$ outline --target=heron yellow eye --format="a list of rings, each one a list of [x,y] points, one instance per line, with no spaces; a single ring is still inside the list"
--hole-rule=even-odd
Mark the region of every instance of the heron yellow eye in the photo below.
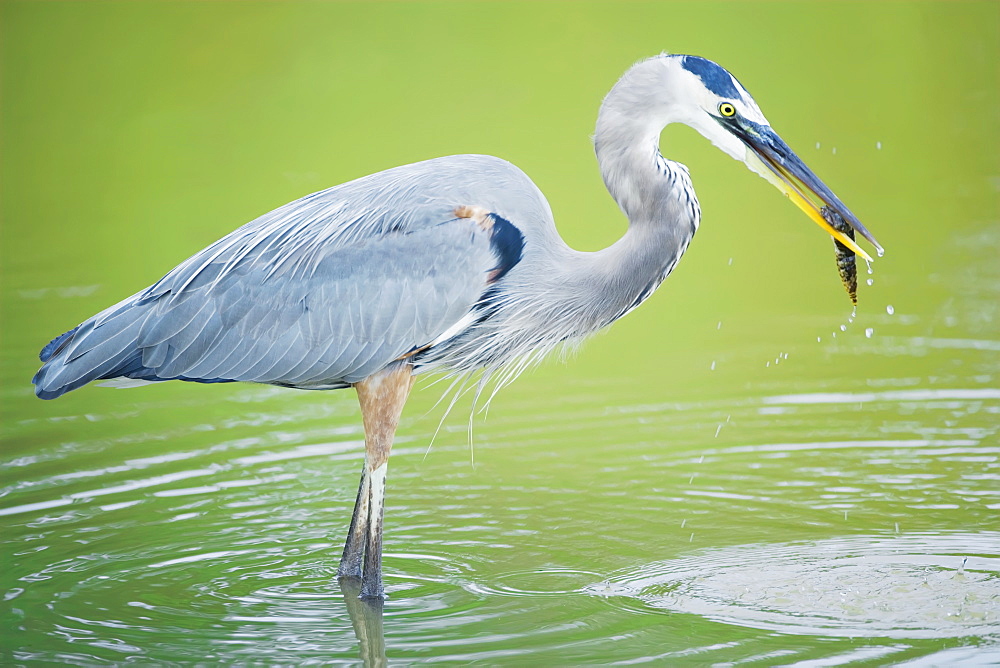
[[[735,115],[736,111],[735,107],[731,104],[727,102],[724,102],[719,105],[719,110],[720,114],[724,117],[731,117]]]

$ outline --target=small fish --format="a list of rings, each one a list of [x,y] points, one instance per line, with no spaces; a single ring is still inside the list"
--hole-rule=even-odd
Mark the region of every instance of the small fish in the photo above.
[[[857,265],[855,252],[845,246],[839,241],[834,238],[837,265],[840,277],[851,299],[853,304],[857,305]],[[821,208],[822,217],[835,229],[843,233],[851,239],[855,239],[855,233],[853,228],[843,220],[839,213],[825,206]]]

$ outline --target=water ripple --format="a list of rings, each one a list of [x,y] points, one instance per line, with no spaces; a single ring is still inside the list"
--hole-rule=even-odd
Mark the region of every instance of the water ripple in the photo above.
[[[946,638],[1000,635],[1000,556],[1000,532],[910,535],[894,537],[864,536],[783,544],[762,544],[710,550],[688,557],[649,564],[608,579],[590,589],[591,594],[637,600],[650,608],[695,614],[720,622],[787,633],[846,637],[923,638]]]

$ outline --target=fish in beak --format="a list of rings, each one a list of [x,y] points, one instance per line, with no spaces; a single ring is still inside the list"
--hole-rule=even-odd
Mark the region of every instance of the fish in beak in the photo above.
[[[835,254],[839,273],[842,282],[846,289],[853,304],[857,305],[857,270],[856,253],[834,237]],[[855,241],[855,232],[835,210],[825,206],[820,210],[824,218],[835,230],[843,233],[851,239]]]

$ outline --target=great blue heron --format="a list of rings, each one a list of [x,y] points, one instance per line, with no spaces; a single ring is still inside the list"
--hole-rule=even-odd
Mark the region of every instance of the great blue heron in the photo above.
[[[548,203],[534,183],[514,165],[493,156],[457,155],[398,167],[311,194],[255,219],[177,266],[155,284],[105,310],[47,344],[39,354],[44,364],[33,379],[37,396],[49,400],[97,379],[182,380],[209,383],[244,381],[315,390],[355,387],[361,404],[366,451],[359,490],[338,574],[361,578],[362,598],[383,598],[381,566],[383,505],[387,462],[400,415],[416,373],[435,371],[462,374],[482,368],[487,377],[502,368],[501,383],[562,342],[578,340],[612,323],[647,299],[678,263],[700,223],[700,209],[686,166],[662,157],[657,139],[669,123],[685,123],[777,187],[836,239],[865,258],[869,255],[821,216],[821,206],[832,210],[881,251],[871,234],[771,128],[753,99],[731,73],[702,57],[664,54],[637,63],[619,80],[601,104],[593,141],[605,185],[629,220],[628,231],[614,245],[594,253],[571,250],[558,235]]]

